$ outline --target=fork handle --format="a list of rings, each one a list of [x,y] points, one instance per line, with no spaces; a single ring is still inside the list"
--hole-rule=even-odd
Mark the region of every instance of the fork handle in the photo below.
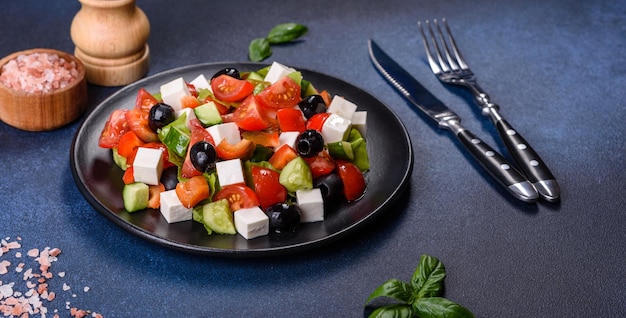
[[[512,156],[519,167],[529,180],[535,187],[542,198],[550,202],[558,201],[560,197],[560,189],[553,175],[540,157],[536,152],[520,134],[502,117],[494,120],[498,133]]]
[[[532,184],[511,164],[501,155],[490,146],[460,124],[459,120],[446,120],[443,127],[448,128],[479,163],[483,169],[487,171],[490,175],[516,198],[526,202],[535,202],[538,197],[538,193]]]

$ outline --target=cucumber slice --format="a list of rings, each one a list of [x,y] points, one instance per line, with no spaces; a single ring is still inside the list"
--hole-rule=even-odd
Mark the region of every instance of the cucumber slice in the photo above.
[[[311,171],[308,165],[304,159],[300,157],[297,157],[289,162],[282,170],[279,176],[279,183],[283,185],[290,193],[295,193],[296,190],[309,190],[313,188],[312,181],[312,176]]]
[[[211,228],[214,232],[224,234],[236,234],[235,226],[234,225],[233,214],[230,210],[227,198],[221,200],[205,204],[202,211],[203,217],[203,223],[207,226]]]
[[[145,209],[147,208],[149,199],[149,186],[145,184],[140,182],[124,185],[122,196],[123,196],[124,207],[129,213]]]
[[[194,112],[196,116],[201,123],[206,126],[210,126],[222,123],[222,119],[218,110],[214,102],[210,102],[203,105],[199,106],[194,109]]]
[[[113,161],[114,159],[115,164],[123,170],[125,171],[128,167],[126,158],[120,155],[119,156],[118,150],[117,148],[113,148],[112,151]]]

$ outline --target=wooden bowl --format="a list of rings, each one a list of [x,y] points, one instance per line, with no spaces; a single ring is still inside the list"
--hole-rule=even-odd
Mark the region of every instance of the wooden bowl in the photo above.
[[[28,92],[19,88],[11,88],[0,79],[0,119],[7,124],[20,129],[30,131],[42,131],[55,129],[65,125],[77,119],[84,111],[87,101],[87,90],[84,66],[80,60],[68,53],[51,49],[39,48],[13,53],[0,60],[0,76],[5,65],[19,56],[40,53],[55,54],[67,62],[74,61],[77,72],[77,76],[70,81],[66,87],[46,91],[40,90],[33,92]]]

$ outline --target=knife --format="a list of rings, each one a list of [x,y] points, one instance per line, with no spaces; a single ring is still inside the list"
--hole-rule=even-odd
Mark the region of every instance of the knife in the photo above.
[[[516,198],[525,202],[535,202],[538,197],[538,193],[534,186],[511,164],[500,154],[487,144],[461,125],[461,118],[425,88],[412,76],[383,51],[371,38],[368,42],[369,55],[375,67],[388,82],[417,109],[423,112],[435,121],[439,127],[451,131],[461,143],[490,175]]]

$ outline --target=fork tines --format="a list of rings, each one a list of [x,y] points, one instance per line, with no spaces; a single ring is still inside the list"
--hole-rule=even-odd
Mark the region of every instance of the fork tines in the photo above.
[[[425,21],[426,26],[430,35],[434,50],[432,50],[421,23],[419,20],[418,25],[421,33],[429,64],[433,72],[438,75],[444,73],[448,73],[454,71],[465,71],[469,70],[458,49],[456,43],[445,18],[441,20],[446,32],[447,40],[442,29],[436,19],[432,23],[437,30],[438,40],[433,29],[433,28],[428,20]],[[437,61],[434,58],[432,52],[434,51]],[[445,54],[445,60],[443,57]],[[450,46],[452,50],[449,49]]]

